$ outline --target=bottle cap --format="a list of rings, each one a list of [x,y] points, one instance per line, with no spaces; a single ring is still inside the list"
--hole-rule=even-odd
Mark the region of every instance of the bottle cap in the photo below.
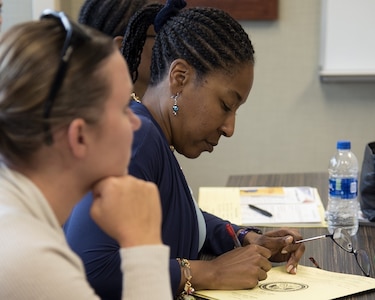
[[[337,140],[337,144],[336,148],[339,150],[350,150],[351,148],[351,142],[346,140],[339,140],[338,142]]]

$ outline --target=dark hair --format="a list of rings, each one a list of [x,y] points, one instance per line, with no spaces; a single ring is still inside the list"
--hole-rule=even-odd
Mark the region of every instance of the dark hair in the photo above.
[[[83,118],[89,123],[96,123],[100,118],[102,109],[107,96],[110,92],[108,80],[99,71],[105,60],[116,51],[112,39],[92,29],[76,24],[91,38],[73,49],[62,85],[55,98],[49,120],[43,118],[44,105],[59,65],[62,47],[67,33],[56,20],[47,19],[40,21],[23,23],[13,27],[2,35],[0,41],[0,152],[3,160],[8,162],[27,161],[34,152],[39,149],[44,142],[44,126],[47,121],[52,129],[64,127],[76,118]]]
[[[186,60],[197,71],[197,75],[201,77],[216,69],[220,69],[230,72],[245,62],[254,63],[254,50],[248,35],[237,21],[233,19],[230,15],[219,9],[198,7],[194,8],[184,9],[168,19],[161,27],[156,36],[152,56],[150,85],[155,85],[163,79],[173,61],[179,58]],[[145,40],[148,27],[153,24],[155,18],[163,6],[154,4],[144,7],[131,18],[124,39],[121,52],[128,63],[133,82],[137,80],[140,59]]]
[[[81,8],[78,20],[81,23],[96,29],[112,37],[123,36],[124,34],[130,18],[132,17],[134,13],[151,1],[149,0],[86,0]]]

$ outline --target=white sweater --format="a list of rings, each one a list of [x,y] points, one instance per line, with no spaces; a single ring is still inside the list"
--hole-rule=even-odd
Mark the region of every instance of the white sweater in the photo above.
[[[83,265],[78,256],[69,248],[62,230],[53,212],[45,198],[38,188],[26,177],[0,164],[0,299],[23,300],[42,299],[61,300],[88,299],[99,299],[87,281]],[[172,299],[169,275],[169,247],[162,245],[153,245],[128,248],[119,250],[123,261],[121,267],[124,272],[123,281],[123,292],[122,299],[130,300],[155,299],[165,300]]]

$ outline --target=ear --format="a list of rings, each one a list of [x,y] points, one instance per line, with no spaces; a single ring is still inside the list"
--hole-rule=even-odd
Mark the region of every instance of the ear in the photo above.
[[[195,71],[192,66],[182,59],[176,59],[171,63],[169,71],[169,83],[171,90],[172,94],[174,94],[178,92],[181,92],[184,86],[190,81],[194,79]]]
[[[121,48],[123,40],[123,37],[121,36],[115,36],[117,37],[113,37],[115,38],[113,39],[119,50]]]
[[[83,158],[85,157],[87,153],[88,145],[87,146],[88,139],[85,133],[85,129],[87,126],[86,122],[82,119],[74,119],[70,124],[68,128],[68,140],[69,146],[73,155],[77,158]]]

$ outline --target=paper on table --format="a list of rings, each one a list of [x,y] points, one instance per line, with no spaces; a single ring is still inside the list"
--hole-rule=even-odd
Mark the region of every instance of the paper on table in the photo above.
[[[200,208],[223,219],[228,220],[235,224],[241,224],[241,209],[239,199],[239,188],[223,187],[201,187],[199,190],[199,194],[198,203]]]
[[[201,187],[199,191],[199,206],[204,210],[233,223],[243,225],[283,226],[283,225],[303,227],[327,227],[324,218],[324,208],[316,188],[308,187],[210,187]],[[249,208],[247,204],[252,204],[256,206],[272,213],[272,217],[265,216]]]
[[[272,268],[268,273],[267,279],[260,282],[258,286],[253,289],[247,290],[208,290],[196,292],[196,295],[204,299],[217,300],[242,300],[249,299],[254,300],[258,299],[265,300],[271,300],[273,299],[284,300],[305,299],[303,300],[314,299],[324,300],[327,299],[333,299],[369,290],[375,289],[375,279],[362,276],[338,273],[326,271],[316,268],[299,265],[297,274],[293,275],[286,273],[285,266],[280,266]]]
[[[318,223],[322,221],[318,207],[320,204],[320,198],[317,197],[314,189],[309,187],[279,187],[277,191],[273,190],[268,191],[270,188],[259,187],[255,189],[255,192],[246,188],[240,189],[240,199],[243,224],[251,224],[278,223],[282,224],[297,223]],[[253,204],[272,213],[273,217],[268,217],[256,212],[248,207],[248,204]]]

